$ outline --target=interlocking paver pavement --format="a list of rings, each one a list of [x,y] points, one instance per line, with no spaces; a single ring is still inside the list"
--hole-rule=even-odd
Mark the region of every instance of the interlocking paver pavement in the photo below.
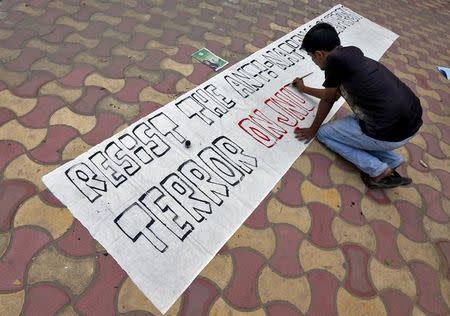
[[[201,47],[207,47],[233,64],[331,7],[335,1],[273,0],[148,0],[103,1],[99,0],[40,0],[17,1],[3,0],[0,7],[0,315],[145,315],[158,313],[115,262],[44,186],[40,177],[214,75],[211,69],[190,59],[191,53]],[[410,187],[381,191],[366,190],[354,168],[316,142],[312,143],[278,184],[169,311],[169,315],[447,315],[450,311],[450,135],[450,83],[435,70],[436,65],[450,66],[450,3],[445,0],[423,1],[396,1],[343,0],[342,4],[401,35],[381,60],[420,96],[424,109],[424,125],[418,135],[400,151],[408,159],[402,171],[415,180]]]

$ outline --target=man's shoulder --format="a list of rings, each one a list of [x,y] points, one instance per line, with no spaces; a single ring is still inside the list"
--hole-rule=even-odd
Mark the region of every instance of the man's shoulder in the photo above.
[[[325,69],[332,70],[330,69],[337,70],[346,72],[354,72],[362,67],[367,64],[368,58],[364,56],[363,52],[358,47],[352,46],[348,46],[336,48],[327,58],[327,63]]]
[[[355,57],[364,57],[362,50],[355,46],[348,46],[342,47],[342,46],[337,48],[329,55],[330,59],[335,60],[344,60],[351,59]]]

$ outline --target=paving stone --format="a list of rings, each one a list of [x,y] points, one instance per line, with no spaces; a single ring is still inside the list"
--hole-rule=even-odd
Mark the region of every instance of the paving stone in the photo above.
[[[224,293],[224,295],[232,305],[238,308],[255,308],[259,302],[257,295],[256,280],[265,260],[262,256],[254,252],[243,249],[236,249],[232,251],[234,258],[235,270],[234,275]]]
[[[250,215],[244,223],[247,226],[256,229],[261,229],[267,227],[268,222],[267,219],[266,211],[268,203],[272,197],[271,193],[264,198],[256,208]]]
[[[72,65],[73,63],[73,59],[77,54],[85,49],[86,48],[82,45],[77,43],[63,43],[57,51],[53,53],[48,56],[49,61],[59,64],[66,65]]]
[[[314,245],[310,242],[305,239],[301,244],[299,252],[299,257],[302,267],[304,271],[308,271],[318,269],[326,270],[334,275],[341,281],[344,279],[346,273],[345,270],[345,260],[341,250],[340,249],[332,250],[325,250],[318,247]]]
[[[450,278],[450,241],[446,240],[442,240],[444,241],[437,242],[436,245],[437,247],[440,251],[443,256],[444,260],[444,269],[446,269],[446,276],[449,280]]]
[[[162,79],[158,84],[154,86],[154,89],[162,93],[167,94],[176,94],[177,92],[175,88],[176,84],[180,78],[180,74],[173,72],[166,72]]]
[[[105,89],[102,90],[100,87],[90,86],[84,89],[84,95],[79,98],[75,103],[71,105],[71,109],[75,112],[84,115],[93,115],[95,112],[96,106],[99,101],[108,95],[108,91]]]
[[[68,257],[57,251],[54,247],[50,246],[39,253],[39,255],[34,258],[28,272],[28,284],[37,284],[43,282],[52,282],[64,286],[69,292],[69,294],[78,295],[84,292],[92,280],[94,272],[94,260],[91,258],[74,258]],[[99,280],[99,276],[97,276],[97,280]]]
[[[372,315],[387,315],[385,307],[379,296],[371,299],[363,299],[352,295],[343,288],[338,289],[337,302],[338,315],[361,315],[367,313],[369,310]]]
[[[46,8],[46,10],[44,14],[38,17],[38,21],[44,24],[48,25],[52,25],[57,19],[65,14],[66,13],[62,10],[55,8]]]
[[[303,272],[299,264],[298,253],[300,243],[305,236],[293,226],[285,224],[278,224],[273,228],[276,236],[277,244],[278,246],[274,254],[270,259],[270,266],[279,274],[288,277],[295,277],[300,276]]]
[[[198,315],[207,314],[211,304],[213,303],[217,296],[218,292],[213,284],[205,280],[198,278],[189,286],[184,295],[184,299],[181,307],[180,314],[184,316],[191,315]]]
[[[60,288],[45,284],[32,286],[28,291],[27,296],[28,300],[23,310],[24,315],[51,315],[55,314],[62,306],[69,302],[69,298],[65,292]]]
[[[421,242],[426,241],[427,237],[422,224],[423,218],[423,214],[419,208],[412,204],[406,201],[399,201],[395,203],[395,204],[401,216],[402,226],[400,229],[403,234],[410,239],[414,241]]]
[[[204,277],[213,282],[221,289],[224,289],[228,284],[230,280],[233,273],[233,266],[234,268],[231,255],[227,252],[230,250],[222,248],[218,255],[215,256],[202,271],[200,274],[200,276]]]
[[[15,113],[11,110],[4,108],[0,108],[0,126],[9,121],[15,118]]]
[[[377,250],[375,256],[377,259],[379,261],[390,267],[399,268],[405,263],[397,247],[396,240],[396,229],[390,224],[384,221],[374,221],[370,223],[370,225],[374,232],[376,237],[377,245]]]
[[[52,74],[44,71],[38,71],[34,72],[28,77],[26,81],[19,86],[13,90],[13,93],[18,96],[25,97],[36,97],[38,94],[39,88],[46,83],[54,79],[56,77]]]
[[[381,297],[386,306],[387,310],[390,315],[410,315],[412,308],[412,303],[410,299],[400,291],[392,290],[388,290],[381,293]]]
[[[99,34],[102,34],[109,26],[109,24],[99,21],[90,21],[87,25],[87,27],[78,33],[82,36],[86,38],[97,39]]]
[[[261,301],[265,303],[284,300],[290,303],[300,310],[302,313],[306,313],[309,308],[311,300],[311,292],[309,284],[305,276],[297,278],[284,278],[275,273],[269,268],[265,266],[260,275],[258,281],[258,290],[260,295]]]
[[[129,121],[133,120],[137,116],[139,112],[139,105],[137,104],[126,103],[122,102],[110,95],[101,100],[97,105],[97,112],[102,111],[102,112],[106,111],[112,114],[116,114],[123,118],[124,120]]]
[[[19,207],[14,218],[14,227],[29,226],[39,226],[39,228],[45,229],[55,239],[59,238],[63,234],[64,234],[71,225],[73,221],[73,217],[66,208],[54,207],[44,204],[42,200],[36,195],[28,200]]]
[[[121,41],[115,38],[105,38],[100,41],[100,42],[95,48],[91,50],[92,53],[97,56],[102,57],[109,57],[113,48],[121,43]]]
[[[288,171],[282,179],[283,186],[282,186],[281,190],[277,192],[277,198],[285,204],[295,206],[302,204],[303,200],[300,194],[300,189],[299,191],[300,184],[303,179],[303,175],[294,169],[289,169]]]
[[[97,122],[95,127],[88,133],[83,136],[83,138],[88,144],[95,145],[99,143],[105,139],[112,136],[114,130],[123,123],[123,119],[119,116],[113,113],[107,112],[101,112],[97,117]]]
[[[308,276],[309,283],[311,284],[311,292],[312,300],[310,309],[307,315],[331,315],[329,316],[337,315],[337,308],[336,304],[337,292],[339,285],[338,281],[330,273],[320,270],[313,270]]]
[[[337,244],[336,240],[333,235],[331,230],[332,222],[335,216],[335,212],[331,208],[326,205],[319,203],[310,203],[308,206],[312,219],[312,228],[309,234],[311,241],[316,245],[323,248],[334,248]]]
[[[287,223],[294,226],[298,228],[301,232],[306,233],[310,230],[311,224],[311,217],[309,212],[306,207],[296,208],[298,207],[292,207],[285,205],[273,197],[269,202],[266,213],[269,221],[273,223]]]
[[[281,303],[270,303],[267,308],[268,314],[268,315],[273,316],[279,315],[292,316],[296,316],[301,315],[299,311],[295,308],[289,304],[279,302]]]
[[[39,90],[40,95],[52,95],[59,96],[67,102],[72,103],[79,99],[82,95],[82,89],[78,89],[74,88],[66,87],[56,81],[52,81],[48,83],[41,87],[40,92]]]
[[[11,238],[11,243],[10,247],[5,254],[0,260],[0,273],[2,277],[0,281],[0,289],[3,291],[16,291],[24,287],[25,271],[33,255],[49,241],[49,237],[44,232],[27,227],[15,230],[15,232]]]
[[[45,55],[45,52],[42,51],[38,49],[25,47],[19,57],[13,61],[7,63],[5,66],[9,69],[13,71],[24,71],[28,70],[33,63]]]
[[[440,263],[439,256],[435,248],[428,242],[418,243],[410,240],[401,234],[398,234],[397,239],[397,244],[400,252],[405,261],[419,261],[427,263],[433,267],[438,271]]]
[[[140,111],[138,115],[131,121],[134,122],[146,116],[161,107],[161,105],[157,103],[153,102],[145,102],[140,104]]]
[[[71,127],[58,125],[60,126],[53,126],[49,128],[46,137],[41,144],[34,148],[29,154],[36,160],[40,162],[47,163],[53,163],[57,162],[61,160],[61,153],[66,144],[67,143],[78,135],[78,131]]]
[[[127,103],[135,103],[139,102],[139,96],[140,92],[149,84],[144,80],[136,78],[129,78],[125,80],[125,84],[122,89],[115,94],[115,97],[120,100]]]
[[[440,197],[442,193],[426,185],[418,185],[417,187],[422,196],[425,201],[426,205],[426,214],[431,218],[436,221],[442,222],[446,222],[449,220],[449,216],[442,208]]]
[[[128,33],[132,31],[136,25],[140,23],[138,19],[127,17],[122,17],[121,20],[122,18],[121,23],[114,27],[114,28],[120,32],[124,33]]]
[[[85,5],[86,6],[81,6],[79,10],[75,13],[71,15],[73,18],[81,21],[88,21],[91,23],[95,22],[97,21],[90,20],[91,16],[97,12],[98,12],[98,9]]]
[[[347,245],[342,247],[343,252],[346,258],[348,269],[348,273],[347,278],[345,282],[345,286],[346,290],[355,295],[359,297],[370,297],[376,294],[375,290],[373,287],[369,278],[368,263],[370,255],[367,250],[358,246],[354,245]]]
[[[137,287],[128,277],[126,279],[121,286],[118,298],[118,311],[122,313],[131,312],[135,313],[136,310],[147,311],[155,315],[159,314],[158,310],[154,306],[143,294]],[[168,311],[165,315],[176,315],[180,309],[181,299],[178,299],[174,304]],[[147,315],[144,311],[142,316]]]
[[[12,221],[18,208],[22,203],[28,199],[35,193],[35,189],[31,183],[25,181],[15,180],[11,180],[7,181],[3,181],[0,184],[0,195],[2,203],[2,212],[0,212],[0,231],[4,232],[9,230],[11,227]]]
[[[45,190],[40,192],[40,196],[41,200],[47,204],[48,204],[55,207],[63,208],[65,206],[47,189]]]
[[[21,312],[25,299],[25,290],[20,290],[22,291],[12,292],[13,293],[0,294],[0,313],[4,314],[19,315]]]
[[[106,77],[116,79],[123,79],[123,73],[126,68],[131,64],[133,63],[133,60],[127,57],[123,56],[116,56],[112,57],[111,62],[108,66],[103,69],[102,72]]]
[[[341,202],[341,198],[339,192],[336,188],[323,188],[316,186],[309,181],[307,179],[301,183],[300,189],[303,200],[307,203],[315,202],[319,202],[328,205],[329,207],[337,212],[340,208],[342,203]]]
[[[418,288],[418,304],[422,307],[427,311],[431,313],[438,314],[443,314],[448,311],[448,307],[446,305],[443,301],[440,293],[438,281],[438,277],[435,270],[426,264],[417,262],[410,265],[413,273],[415,277]]]
[[[2,47],[10,49],[20,49],[24,42],[31,38],[35,36],[35,33],[29,30],[20,30],[20,29],[14,31],[14,35],[10,37],[3,41],[2,42]]]
[[[361,208],[361,192],[348,185],[339,185],[338,188],[342,200],[341,211],[339,214],[343,219],[352,224],[357,225],[362,225],[367,224]]]
[[[93,283],[83,295],[78,298],[75,305],[81,313],[89,313],[113,315],[116,309],[114,301],[118,291],[119,286],[126,275],[124,271],[120,267],[111,256],[100,254],[97,259],[98,263],[98,269],[96,277]]]
[[[128,47],[132,49],[139,50],[144,50],[146,46],[146,45],[152,38],[152,36],[148,34],[138,32],[134,34],[134,35],[128,43]]]
[[[147,57],[143,61],[139,63],[139,66],[149,70],[155,70],[159,69],[159,65],[162,59],[166,57],[166,53],[162,51],[154,49],[152,49],[147,51]]]
[[[52,32],[44,36],[43,39],[51,43],[61,43],[67,35],[73,32],[73,30],[71,27],[64,25],[55,25],[55,26]]]
[[[51,116],[50,121],[50,125],[69,125],[73,127],[78,130],[81,134],[85,134],[91,131],[95,127],[97,120],[95,117],[82,115],[73,112],[69,109],[67,107],[63,107],[57,111]]]
[[[60,98],[52,96],[43,96],[38,98],[37,104],[32,111],[23,116],[19,118],[20,123],[28,127],[35,128],[46,128],[48,125],[51,117],[53,113],[59,109],[64,106],[64,102]]]
[[[450,189],[448,185],[445,185],[445,183],[447,183],[445,179],[448,179],[450,175],[450,173],[444,170],[436,170],[434,171],[439,180],[442,185],[442,193],[445,197],[449,199],[450,197]]]
[[[273,256],[276,245],[276,237],[272,229],[268,228],[263,230],[257,229],[252,229],[245,226],[240,227],[228,241],[227,244],[228,248],[232,249],[237,248],[248,248],[260,253],[268,259]]]
[[[96,69],[93,66],[85,64],[81,64],[79,65],[75,65],[71,72],[64,77],[58,80],[62,83],[67,86],[72,87],[81,87],[84,83],[85,78],[92,72]]]
[[[203,64],[198,63],[194,64],[194,70],[193,72],[187,79],[195,84],[200,84],[207,80],[208,76],[211,74],[213,70],[204,64]]]

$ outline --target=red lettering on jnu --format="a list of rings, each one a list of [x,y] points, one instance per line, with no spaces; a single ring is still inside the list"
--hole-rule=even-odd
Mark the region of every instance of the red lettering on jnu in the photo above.
[[[249,115],[239,121],[238,125],[242,129],[259,143],[270,149],[287,134],[286,126],[290,127],[294,127],[313,111],[314,107],[292,89],[289,84],[282,87],[270,97],[264,101],[264,112],[260,109],[253,109]]]

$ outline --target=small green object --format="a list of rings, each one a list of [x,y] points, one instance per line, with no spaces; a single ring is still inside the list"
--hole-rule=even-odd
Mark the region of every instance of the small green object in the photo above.
[[[227,61],[216,55],[210,51],[206,48],[202,48],[192,54],[192,57],[201,63],[208,65],[216,71],[217,71],[229,63]]]

